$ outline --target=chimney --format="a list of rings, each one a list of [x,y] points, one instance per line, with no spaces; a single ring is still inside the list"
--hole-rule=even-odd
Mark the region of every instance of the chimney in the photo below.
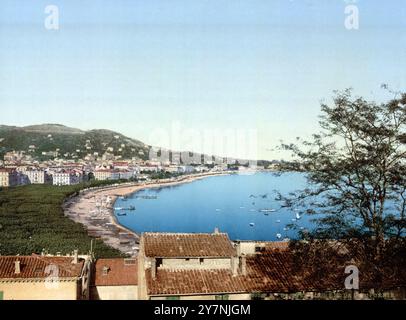
[[[16,260],[15,263],[15,274],[20,274],[21,272],[21,265],[19,260]]]
[[[238,257],[233,256],[232,258],[231,256],[231,268],[232,274],[233,276],[237,276],[238,274]]]
[[[78,251],[76,248],[73,253],[73,259],[72,264],[77,264],[78,262]]]
[[[152,279],[155,279],[156,277],[156,260],[154,257],[151,261],[151,275]]]
[[[246,261],[246,257],[245,254],[242,254],[240,260],[241,258],[241,274],[245,276],[246,275],[247,275]]]

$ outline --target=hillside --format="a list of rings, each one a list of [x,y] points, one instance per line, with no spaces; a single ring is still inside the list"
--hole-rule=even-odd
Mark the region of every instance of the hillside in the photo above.
[[[57,124],[46,124],[23,127],[5,126],[0,125],[0,158],[3,158],[5,152],[14,150],[23,151],[40,160],[56,157],[65,158],[82,158],[87,155],[97,153],[101,156],[107,152],[116,156],[129,159],[136,157],[144,159],[148,156],[149,149],[150,147],[140,141],[129,138],[117,132],[106,130],[97,130],[83,131],[79,129],[71,128]],[[43,155],[44,152],[49,154]]]

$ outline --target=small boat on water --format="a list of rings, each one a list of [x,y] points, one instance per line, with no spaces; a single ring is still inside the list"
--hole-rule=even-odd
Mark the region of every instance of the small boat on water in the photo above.
[[[117,213],[117,216],[125,216],[128,214],[126,213]]]
[[[278,233],[277,232],[276,236],[279,240],[282,236],[282,234]]]
[[[261,209],[258,211],[263,212],[269,212],[267,213],[271,212],[275,212],[276,210],[277,209],[272,209],[264,208],[266,209]]]
[[[255,225],[255,223],[252,222],[248,224],[251,226],[252,227],[256,226]]]
[[[246,208],[243,206],[238,207],[241,209],[242,209]]]
[[[123,210],[125,209],[121,207],[117,207],[115,208],[114,209],[114,210],[119,211]]]
[[[220,212],[221,210],[222,209],[217,209],[219,208],[215,209],[216,212]]]
[[[280,223],[282,221],[278,219],[277,221],[276,219],[276,223]]]
[[[301,215],[298,213],[296,213],[296,218],[297,220],[301,219]]]
[[[136,210],[135,206],[128,206],[130,207],[126,210],[132,210],[130,211]]]

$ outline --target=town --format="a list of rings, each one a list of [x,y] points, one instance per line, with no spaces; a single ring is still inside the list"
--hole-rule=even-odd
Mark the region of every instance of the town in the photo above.
[[[157,159],[145,160],[134,156],[131,160],[123,160],[113,155],[99,157],[96,155],[83,157],[85,159],[75,159],[55,158],[51,160],[41,161],[37,160],[24,151],[12,151],[4,153],[4,161],[0,161],[0,187],[12,187],[30,184],[48,184],[58,186],[74,185],[90,181],[147,181],[152,179],[165,178],[171,178],[185,174],[219,172],[234,170],[244,171],[248,170],[247,165],[238,165],[238,160],[233,160],[233,164],[229,164],[230,160],[219,158],[217,160],[207,161],[203,164],[198,162],[194,162],[190,164],[182,164],[180,160],[168,161],[158,161]],[[269,169],[277,169],[277,163],[273,163],[266,168]],[[264,170],[266,167],[257,165],[254,170]]]

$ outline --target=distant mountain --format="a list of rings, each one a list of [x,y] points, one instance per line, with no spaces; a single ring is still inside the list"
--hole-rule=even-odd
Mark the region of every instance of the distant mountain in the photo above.
[[[24,151],[41,160],[55,157],[56,151],[58,157],[75,158],[82,158],[87,155],[96,153],[100,156],[106,153],[128,159],[135,157],[147,159],[150,147],[139,140],[132,139],[116,132],[105,129],[85,131],[79,129],[67,127],[59,124],[43,124],[23,127],[10,126],[0,125],[0,157],[2,158],[5,152],[14,150],[19,151]]]
[[[58,124],[43,124],[41,125],[33,125],[29,126],[21,127],[22,130],[28,132],[48,133],[63,134],[85,134],[85,132],[79,129],[73,128]]]

